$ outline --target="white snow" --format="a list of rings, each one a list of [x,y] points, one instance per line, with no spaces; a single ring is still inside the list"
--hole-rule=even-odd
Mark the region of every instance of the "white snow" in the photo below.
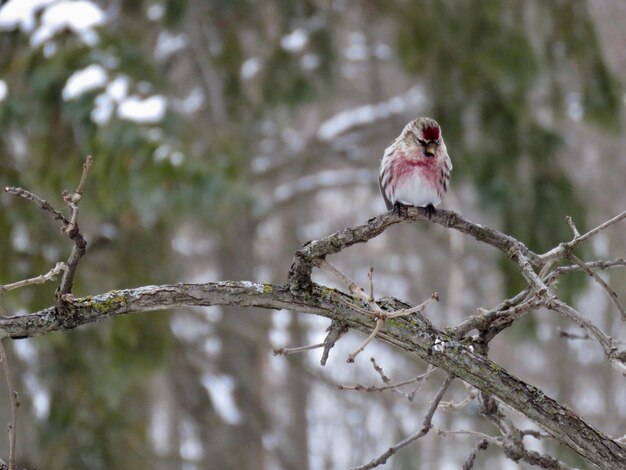
[[[187,37],[184,33],[177,34],[173,34],[167,31],[164,31],[159,34],[155,48],[155,57],[159,60],[165,60],[173,54],[184,48],[188,44]]]
[[[308,42],[308,35],[302,28],[298,28],[289,34],[281,37],[281,47],[286,50],[290,52],[299,52],[305,47]]]
[[[5,81],[1,80],[0,81],[0,102],[4,100],[6,97],[8,93],[8,87]]]
[[[104,125],[109,121],[113,111],[113,101],[110,95],[105,92],[98,95],[95,100],[95,106],[90,115],[91,120],[95,123],[99,125]]]
[[[261,60],[257,57],[251,57],[244,62],[241,67],[241,76],[244,80],[253,78],[261,69]]]
[[[117,112],[119,118],[141,123],[155,123],[160,121],[164,116],[167,106],[167,100],[165,96],[160,95],[156,95],[143,99],[136,95],[133,95],[120,103]]]
[[[205,100],[205,95],[203,90],[201,87],[197,87],[192,90],[189,93],[185,98],[173,100],[171,104],[173,108],[177,111],[181,113],[188,114],[193,114],[197,112],[201,109],[204,104]]]
[[[38,11],[58,0],[11,0],[2,7],[0,7],[0,30],[11,30],[18,27],[25,32],[31,32],[35,26],[35,16]]]
[[[233,396],[235,385],[233,378],[227,375],[215,376],[207,376],[203,377],[203,383],[209,392],[216,411],[228,424],[236,424],[240,423],[242,418]]]
[[[305,70],[311,70],[316,69],[319,65],[321,61],[320,62],[320,58],[317,54],[311,53],[306,53],[302,58],[300,62],[302,66]]]
[[[125,75],[120,75],[113,80],[107,87],[106,92],[113,101],[119,103],[127,97],[128,91],[130,84],[130,79]]]
[[[369,125],[395,114],[400,114],[423,105],[425,100],[423,89],[419,86],[415,86],[403,94],[392,98],[381,103],[364,105],[340,112],[326,121],[319,127],[317,135],[319,140],[326,142],[330,142],[339,136],[357,127]]]
[[[98,38],[97,34],[93,28],[104,24],[106,17],[105,13],[98,6],[91,2],[84,0],[77,1],[63,1],[53,4],[46,8],[41,18],[41,24],[31,36],[31,46],[36,47],[45,43],[51,39],[57,33],[65,29],[69,29],[82,39],[85,44],[92,46],[97,44]]]
[[[341,170],[328,170],[305,176],[283,184],[279,186],[274,190],[273,197],[273,204],[287,201],[296,195],[323,188],[331,188],[344,185],[355,184],[361,184],[366,185],[371,184],[375,179],[375,175],[369,170],[364,170],[345,169]]]
[[[107,72],[101,65],[93,64],[84,69],[74,72],[67,81],[62,93],[63,99],[67,101],[78,98],[79,97],[86,92],[97,88],[104,87],[107,81]]]
[[[159,21],[163,17],[165,12],[165,8],[163,4],[159,3],[157,3],[150,6],[147,11],[147,16],[149,20],[154,21]]]

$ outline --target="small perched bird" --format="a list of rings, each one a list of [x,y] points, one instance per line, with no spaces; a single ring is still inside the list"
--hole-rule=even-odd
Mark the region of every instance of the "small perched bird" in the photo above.
[[[408,123],[401,133],[385,151],[381,162],[379,180],[380,190],[388,210],[393,209],[399,211],[402,206],[411,205],[425,207],[430,217],[435,212],[435,208],[441,201],[447,189],[451,171],[453,167],[444,142],[439,124],[433,119],[426,117],[420,117]]]

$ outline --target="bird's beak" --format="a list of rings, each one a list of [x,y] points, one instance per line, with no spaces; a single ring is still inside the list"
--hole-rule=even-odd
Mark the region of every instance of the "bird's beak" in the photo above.
[[[434,157],[435,155],[435,146],[433,145],[428,145],[425,150],[425,155],[430,157]]]

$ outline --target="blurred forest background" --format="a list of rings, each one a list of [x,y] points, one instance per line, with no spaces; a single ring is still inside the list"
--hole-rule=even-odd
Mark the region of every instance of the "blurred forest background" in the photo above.
[[[76,187],[85,155],[95,156],[79,218],[90,247],[78,271],[76,296],[148,284],[227,279],[284,282],[295,250],[306,241],[361,222],[385,209],[377,187],[378,163],[384,149],[410,119],[427,114],[440,122],[454,165],[450,190],[443,206],[517,237],[540,252],[572,237],[564,216],[571,215],[582,232],[626,208],[626,173],[623,78],[626,71],[626,4],[620,0],[523,1],[381,0],[116,0],[108,1],[10,0],[0,7],[0,186],[24,186],[61,207],[60,191]],[[341,469],[362,464],[420,427],[425,408],[444,375],[435,373],[412,402],[396,394],[339,391],[336,384],[379,384],[368,358],[373,354],[393,381],[410,378],[424,371],[425,365],[377,341],[351,366],[344,359],[364,338],[352,333],[338,343],[325,368],[319,365],[320,351],[285,357],[272,357],[273,346],[298,346],[322,341],[328,320],[293,312],[210,308],[134,315],[35,339],[4,342],[20,399],[17,445],[20,465],[50,469]],[[442,300],[426,312],[438,327],[458,323],[478,307],[491,307],[524,284],[498,252],[453,232],[427,224],[402,225],[366,244],[332,258],[341,269],[365,287],[369,265],[375,268],[376,296],[392,295],[416,303],[439,291]],[[577,331],[553,313],[538,310],[492,341],[491,359],[563,403],[609,435],[623,435],[626,419],[623,378],[609,367],[596,343],[559,338],[559,330]],[[0,195],[0,284],[44,273],[69,253],[70,245],[52,221],[26,202]],[[458,469],[479,440],[469,436],[439,437],[433,433],[395,455],[385,468]],[[606,294],[582,275],[570,275],[559,287],[561,294],[616,339],[624,339],[624,327]],[[18,314],[53,305],[54,284],[7,293],[0,301],[4,314]],[[438,413],[437,427],[494,432],[473,404],[455,413]],[[586,260],[626,254],[626,240],[619,226],[597,236],[584,253]],[[581,468],[590,468],[571,451],[545,440],[528,444]],[[506,459],[498,448],[481,454],[475,468],[527,468]],[[618,293],[626,294],[624,270],[603,274]],[[0,390],[0,428],[9,420],[8,394],[3,381]],[[462,400],[467,392],[456,382],[446,399]],[[8,439],[0,438],[0,455],[8,458]]]

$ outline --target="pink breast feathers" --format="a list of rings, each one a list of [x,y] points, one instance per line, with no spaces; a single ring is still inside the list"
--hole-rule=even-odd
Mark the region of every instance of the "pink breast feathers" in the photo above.
[[[401,184],[408,179],[418,176],[434,185],[437,178],[437,173],[436,162],[432,159],[420,159],[408,158],[402,154],[402,158],[398,159],[393,172],[397,179],[397,184]]]

